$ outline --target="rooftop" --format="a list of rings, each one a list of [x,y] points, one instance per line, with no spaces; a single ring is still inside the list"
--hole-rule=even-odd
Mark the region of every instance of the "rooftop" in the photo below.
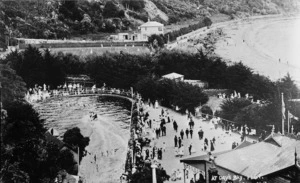
[[[185,75],[183,75],[173,72],[174,73],[167,74],[162,76],[163,78],[172,79],[180,78],[184,76]]]
[[[295,164],[294,160],[294,156],[295,150],[300,153],[300,141],[289,137],[278,134],[274,134],[273,136],[269,136],[266,140],[258,143],[241,148],[237,148],[234,150],[213,154],[218,157],[215,157],[215,162],[218,167],[226,169],[231,171],[237,174],[247,177],[261,177],[284,169],[292,166]],[[194,160],[206,160],[207,158],[200,156],[198,157],[194,157]],[[180,161],[187,163],[191,162],[187,159],[186,159]]]
[[[141,27],[151,27],[164,26],[164,25],[158,22],[154,21],[149,21],[145,23],[140,26]]]

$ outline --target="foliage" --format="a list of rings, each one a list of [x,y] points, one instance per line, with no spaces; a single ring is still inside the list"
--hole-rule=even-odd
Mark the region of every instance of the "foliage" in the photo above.
[[[164,40],[163,35],[158,35],[155,34],[151,35],[148,39],[149,46],[150,44],[151,46],[152,47],[156,50],[160,48],[163,48],[164,46],[164,42],[165,44]]]
[[[145,3],[144,0],[122,0],[122,3],[124,7],[129,7],[129,9],[132,9],[136,11],[140,11],[145,7]]]
[[[201,108],[201,113],[203,113],[202,117],[203,116],[204,117],[207,115],[205,114],[212,115],[213,115],[213,112],[211,108],[207,105],[203,105]]]
[[[0,64],[0,78],[2,89],[2,101],[4,106],[5,106],[9,103],[8,102],[14,101],[12,100],[23,98],[25,95],[26,88],[25,87],[26,84],[23,81],[21,77],[16,74],[16,72],[7,65],[5,64]]]
[[[133,183],[141,183],[139,182],[148,183],[152,183],[152,171],[151,164],[149,163],[144,163],[146,164],[142,167],[138,167],[137,171],[132,175],[129,177],[130,181],[128,182]],[[165,170],[161,168],[157,168],[156,170],[157,178],[157,183],[162,183],[167,180],[169,180],[170,176],[166,174],[166,172]]]
[[[3,139],[1,143],[1,159],[3,160],[1,164],[1,174],[0,178],[1,182],[11,182],[13,179],[17,182],[42,182],[42,180],[48,180],[53,181],[61,167],[59,167],[57,159],[59,156],[59,150],[57,146],[54,146],[45,142],[43,121],[39,119],[39,115],[34,110],[28,103],[20,101],[16,101],[8,104],[5,108],[7,111],[7,118],[2,121],[1,131]]]
[[[208,101],[208,97],[202,91],[199,87],[188,84],[188,83],[166,79],[159,80],[151,78],[147,78],[140,81],[136,84],[136,90],[144,96],[147,97],[154,102],[156,98],[161,101],[163,105],[168,107],[173,106],[173,107],[178,106],[183,113],[187,109],[190,111],[194,111],[195,107],[199,107],[200,103],[204,104]]]
[[[205,17],[203,20],[204,25],[207,27],[211,26],[212,25],[212,21],[209,17]]]
[[[63,141],[68,144],[74,147],[79,147],[80,155],[80,160],[83,156],[83,152],[85,151],[85,147],[89,144],[89,138],[87,137],[82,137],[84,136],[80,133],[80,129],[77,127],[70,129],[66,131],[63,137]]]
[[[221,117],[225,119],[233,121],[237,113],[241,111],[244,108],[250,105],[251,103],[251,101],[247,99],[243,98],[235,98],[233,99],[228,99],[224,101],[221,105],[222,112],[221,113]]]
[[[106,2],[103,12],[103,16],[106,17],[118,17],[119,8],[118,7],[113,1],[109,1],[107,2]]]

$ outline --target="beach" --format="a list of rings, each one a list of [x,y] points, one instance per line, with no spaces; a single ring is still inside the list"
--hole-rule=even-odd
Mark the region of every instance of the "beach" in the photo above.
[[[270,77],[271,80],[276,80],[285,76],[289,73],[295,81],[300,81],[300,64],[299,60],[300,40],[300,18],[295,17],[291,18],[284,18],[262,19],[257,20],[241,21],[229,25],[222,28],[226,36],[222,39],[219,40],[216,46],[216,54],[224,58],[234,62],[241,62],[253,69],[254,72]]]
[[[286,76],[288,72],[300,87],[300,63],[299,59],[300,41],[300,16],[291,17],[287,17],[279,15],[271,15],[269,16],[260,16],[242,20],[234,20],[213,24],[209,29],[206,27],[202,28],[185,35],[178,37],[176,42],[171,43],[167,45],[167,49],[177,49],[190,52],[197,52],[200,47],[192,42],[198,39],[202,39],[210,32],[220,28],[225,35],[219,38],[215,46],[216,46],[215,53],[222,58],[229,64],[241,62],[252,69],[254,73],[258,73],[270,78],[271,80],[275,81],[285,76]]]

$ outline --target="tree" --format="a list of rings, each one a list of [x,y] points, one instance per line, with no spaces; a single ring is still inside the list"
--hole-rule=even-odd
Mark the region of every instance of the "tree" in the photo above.
[[[149,163],[144,163],[146,164],[142,167],[138,167],[138,170],[128,178],[131,180],[128,182],[133,183],[142,183],[140,182],[147,183],[152,183],[152,171],[151,164]],[[170,176],[166,174],[166,172],[164,169],[160,168],[156,168],[157,179],[157,183],[162,183],[167,180],[169,180]]]
[[[44,66],[45,66],[43,58],[41,53],[37,48],[30,46],[28,47],[27,47],[23,54],[23,56],[22,61],[18,64],[21,64],[20,70],[17,74],[21,76],[27,85],[28,87],[32,87],[36,84],[40,85],[44,84],[45,78],[45,72],[44,74],[45,69]]]
[[[212,24],[212,22],[210,18],[206,17],[203,19],[204,26],[205,25],[208,29]]]
[[[130,7],[129,8],[134,10],[136,11],[140,11],[145,7],[145,3],[144,0],[122,0],[122,4],[126,7]]]
[[[233,121],[235,117],[241,110],[247,106],[249,106],[251,103],[252,102],[247,99],[243,98],[236,98],[232,99],[228,99],[224,101],[221,105],[221,117],[225,119]]]
[[[46,49],[44,54],[43,57],[45,64],[45,78],[44,82],[46,85],[50,85],[51,88],[54,88],[60,85],[64,82],[65,78],[65,74],[66,75],[63,69],[63,64],[56,56],[52,55],[48,49]]]
[[[23,98],[25,95],[26,88],[25,87],[26,85],[23,81],[21,77],[16,74],[16,72],[7,65],[3,64],[0,64],[0,78],[2,89],[2,94],[3,104],[5,107],[8,103],[17,99]]]
[[[112,1],[107,1],[104,7],[103,12],[103,16],[107,18],[114,17],[118,17],[119,13],[118,14],[119,10],[119,9],[117,5]]]
[[[89,143],[89,138],[87,137],[82,137],[84,136],[80,133],[80,129],[77,127],[70,129],[65,132],[63,139],[64,142],[74,147],[79,147],[80,153],[80,159],[82,158],[85,148]]]
[[[164,42],[165,44],[163,37],[163,35],[160,35],[155,34],[151,35],[148,39],[148,43],[156,50],[160,48],[163,48],[164,46]]]
[[[239,63],[235,63],[234,65],[228,67],[226,73],[226,82],[227,88],[241,92],[243,94],[250,92],[248,91],[247,90],[247,85],[246,81],[248,81],[252,76],[252,72],[250,68],[244,65],[240,62]]]

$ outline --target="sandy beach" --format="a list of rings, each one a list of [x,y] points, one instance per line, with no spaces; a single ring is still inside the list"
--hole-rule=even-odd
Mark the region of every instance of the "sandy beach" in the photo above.
[[[278,15],[272,16],[263,16],[255,17],[245,20],[235,20],[213,24],[210,29],[205,28],[199,29],[188,34],[182,36],[178,38],[178,41],[168,44],[168,49],[178,49],[193,52],[197,52],[198,45],[194,45],[193,42],[188,42],[188,39],[192,40],[203,39],[208,32],[221,28],[226,35],[217,41],[215,53],[226,60],[227,60],[230,65],[233,62],[241,62],[253,69],[253,73],[258,73],[267,76],[273,81],[284,76],[289,73],[296,82],[300,85],[300,63],[299,59],[300,41],[300,16],[296,17],[286,17]]]
[[[242,62],[253,69],[254,71],[269,77],[273,80],[276,80],[284,76],[288,73],[296,80],[300,82],[300,63],[299,59],[300,41],[300,17],[298,18],[290,18],[286,19],[282,18],[251,20],[250,21],[238,22],[229,26],[223,27],[226,37],[218,42],[216,46],[216,53],[222,57],[230,60],[234,62]]]

